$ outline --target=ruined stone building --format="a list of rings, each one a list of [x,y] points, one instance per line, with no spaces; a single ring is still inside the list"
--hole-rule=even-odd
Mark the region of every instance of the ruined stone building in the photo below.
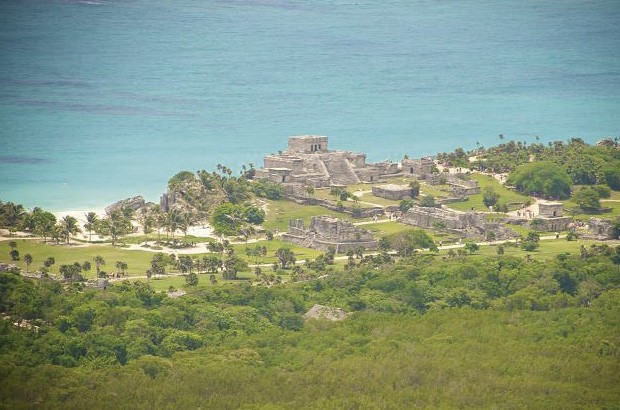
[[[311,185],[315,187],[341,186],[364,182],[371,182],[376,181],[383,177],[399,173],[398,164],[387,161],[373,164],[366,164],[366,154],[346,151],[332,151],[328,149],[328,138],[324,136],[291,136],[288,141],[288,149],[281,153],[264,156],[264,167],[256,171],[256,178],[286,184],[294,184]]]
[[[435,174],[427,174],[426,180],[429,185],[448,185],[453,195],[462,196],[474,195],[480,193],[480,189],[476,180],[471,180],[464,176],[466,174],[463,174],[433,173]]]
[[[411,197],[411,187],[407,186],[391,184],[387,184],[385,185],[378,185],[372,186],[372,194],[375,196],[387,199],[394,200],[400,200],[406,197]]]
[[[587,225],[588,232],[586,236],[599,240],[616,239],[617,232],[612,223],[598,218],[590,218]]]
[[[366,250],[373,250],[377,249],[378,245],[369,231],[358,227],[349,222],[341,220],[337,218],[326,216],[312,217],[310,225],[306,228],[302,219],[294,219],[290,220],[288,232],[282,235],[282,240],[301,246],[326,251],[332,246],[335,248],[337,253],[342,253],[362,247]]]
[[[496,222],[488,222],[486,213],[474,212],[460,212],[447,209],[432,207],[423,207],[415,205],[405,213],[401,222],[423,228],[442,229],[470,237],[475,237],[501,239],[509,238],[517,236],[514,232],[504,227],[502,223]]]
[[[433,160],[428,157],[424,157],[420,159],[411,159],[407,158],[402,160],[402,171],[404,175],[415,175],[422,179],[426,179],[430,175],[431,175],[434,164]]]
[[[564,207],[562,203],[539,200],[538,203],[538,213],[535,218],[530,223],[530,225],[533,229],[543,231],[559,231],[566,230],[568,225],[572,222],[572,217],[564,216],[563,213]]]

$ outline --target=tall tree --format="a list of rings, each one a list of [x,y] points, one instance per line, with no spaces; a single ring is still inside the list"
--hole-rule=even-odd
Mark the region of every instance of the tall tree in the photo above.
[[[81,231],[79,227],[77,222],[78,222],[76,218],[70,215],[68,215],[62,218],[61,217],[60,226],[61,232],[67,243],[67,245],[70,241],[70,236],[75,235]]]
[[[32,263],[33,262],[33,258],[31,254],[27,253],[28,254],[25,254],[23,259],[26,265],[26,273],[28,273],[29,269],[29,267]]]
[[[98,215],[94,212],[89,212],[85,214],[86,220],[86,224],[85,222],[84,227],[89,234],[89,242],[92,242],[92,231],[94,231],[96,227],[99,220]]]
[[[96,274],[97,278],[99,278],[101,270],[101,266],[104,265],[105,265],[105,260],[100,256],[98,255],[94,257],[93,260],[95,263],[96,270]]]

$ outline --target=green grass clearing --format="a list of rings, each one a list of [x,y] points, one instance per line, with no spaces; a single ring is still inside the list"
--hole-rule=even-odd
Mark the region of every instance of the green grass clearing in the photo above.
[[[460,202],[449,204],[449,207],[456,210],[467,211],[472,209],[479,211],[488,211],[488,208],[482,203],[483,197],[482,192],[487,188],[493,188],[500,196],[498,202],[501,204],[524,203],[528,201],[528,200],[533,202],[533,199],[529,197],[508,189],[502,185],[497,180],[490,176],[476,173],[471,174],[471,179],[477,181],[480,187],[481,193],[469,196],[467,201]]]

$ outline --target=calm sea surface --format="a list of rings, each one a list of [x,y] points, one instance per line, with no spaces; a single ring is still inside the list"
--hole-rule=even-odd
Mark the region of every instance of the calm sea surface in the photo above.
[[[460,147],[468,148],[499,143],[499,136],[529,142],[581,137],[591,142],[620,132],[620,0],[511,1],[483,0],[457,1],[290,1],[278,0],[196,1],[174,0],[70,1],[0,0],[0,198],[53,210],[97,208],[138,193],[153,201],[165,190],[167,179],[179,170],[213,169],[218,162],[237,169],[244,163],[262,164],[262,155],[285,148],[288,135],[328,134],[332,148],[365,151],[372,161],[430,154]]]

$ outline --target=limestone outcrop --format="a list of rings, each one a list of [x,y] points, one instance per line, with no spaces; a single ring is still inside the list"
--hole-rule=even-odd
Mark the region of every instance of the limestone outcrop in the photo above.
[[[340,321],[345,319],[349,314],[342,309],[316,304],[307,312],[303,316],[305,320],[314,319],[324,319],[332,321]]]

